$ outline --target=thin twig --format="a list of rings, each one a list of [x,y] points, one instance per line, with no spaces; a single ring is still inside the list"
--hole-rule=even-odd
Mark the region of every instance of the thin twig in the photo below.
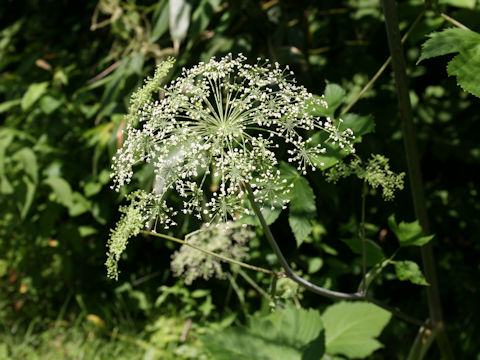
[[[116,61],[111,65],[100,73],[91,79],[87,81],[87,84],[91,84],[96,82],[103,78],[112,72],[121,65],[121,61]]]
[[[469,28],[458,21],[454,19],[446,14],[441,12],[436,12],[436,14],[440,16],[452,24],[462,29],[466,30],[470,30]]]
[[[392,60],[392,56],[389,56],[382,66],[379,69],[371,79],[364,87],[351,103],[342,110],[340,115],[346,114],[358,101],[364,94],[365,92],[369,90],[380,76],[385,70],[388,66]],[[403,44],[409,36],[413,30],[418,24],[422,18],[426,10],[422,10],[421,12],[410,26],[409,28],[402,38],[401,41]]]
[[[262,296],[266,299],[270,301],[272,300],[272,299],[268,293],[264,290],[247,274],[243,271],[244,270],[239,269],[238,272],[241,277],[248,283]]]
[[[259,267],[249,264],[221,255],[215,253],[201,248],[197,246],[180,239],[163,234],[149,231],[142,230],[140,233],[157,237],[161,238],[184,245],[188,246],[206,254],[217,258],[225,262],[235,264],[248,269],[264,273],[281,277],[286,277],[286,273],[272,271],[264,268]]]

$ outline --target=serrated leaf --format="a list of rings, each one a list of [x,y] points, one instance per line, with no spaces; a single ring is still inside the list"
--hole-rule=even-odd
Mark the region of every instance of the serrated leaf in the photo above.
[[[22,110],[28,110],[45,92],[48,86],[48,82],[40,82],[42,83],[37,83],[31,84],[25,93],[22,98],[21,103]]]
[[[297,310],[294,306],[290,305],[282,312],[278,311],[265,317],[257,319],[252,319],[249,327],[228,328],[200,338],[206,349],[210,351],[211,359],[224,360],[236,359],[249,360],[316,360],[321,359],[324,353],[324,337],[321,317],[317,311],[301,309]]]
[[[392,214],[388,219],[388,223],[390,228],[396,236],[399,242],[400,247],[415,246],[421,246],[427,243],[433,239],[434,235],[424,236],[423,231],[418,221],[418,220],[408,223],[402,221],[398,225],[393,214]]]
[[[331,306],[323,313],[322,318],[325,329],[326,352],[330,355],[343,355],[349,358],[365,358],[383,345],[376,339],[388,323],[391,317],[389,312],[369,303],[359,302],[351,303],[341,302]]]
[[[411,261],[394,261],[393,263],[395,268],[395,272],[399,280],[403,281],[407,280],[415,284],[420,285],[428,286],[430,284],[426,280],[422,272],[419,267],[415,262]]]
[[[460,53],[449,62],[447,68],[447,72],[449,76],[456,76],[458,85],[475,96],[480,97],[480,61],[479,57],[480,53],[480,34],[467,29],[454,28],[431,34],[429,39],[423,45],[422,54],[417,63],[425,59],[453,53]]]
[[[480,34],[469,30],[457,28],[450,28],[443,31],[430,34],[428,39],[422,46],[422,52],[420,57],[417,62],[417,64],[426,59],[430,58],[463,51],[479,45],[480,43]]]
[[[58,177],[49,177],[44,180],[44,183],[50,186],[57,202],[63,205],[68,208],[71,208],[73,205],[73,194],[69,183],[62,178]]]
[[[480,98],[480,46],[463,51],[448,63],[447,68],[447,72],[449,76],[456,76],[458,85],[464,90]]]

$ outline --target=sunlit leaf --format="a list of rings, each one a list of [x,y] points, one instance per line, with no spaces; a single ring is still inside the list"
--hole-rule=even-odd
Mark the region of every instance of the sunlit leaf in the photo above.
[[[365,358],[383,345],[376,339],[388,323],[391,317],[389,312],[369,303],[356,302],[354,303],[341,302],[331,306],[323,313],[322,318],[325,329],[326,352],[330,355],[343,355],[349,358]]]

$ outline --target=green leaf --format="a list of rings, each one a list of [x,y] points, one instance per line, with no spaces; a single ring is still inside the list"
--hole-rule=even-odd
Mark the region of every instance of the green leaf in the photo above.
[[[190,23],[190,18],[191,6],[189,2],[185,0],[169,0],[169,27],[171,36],[176,43],[180,43],[184,39],[187,34]]]
[[[22,110],[27,110],[45,93],[49,83],[47,82],[40,82],[42,83],[37,83],[31,84],[22,98],[21,103]]]
[[[0,104],[0,114],[6,112],[12,108],[16,106],[20,105],[20,104],[22,100],[20,99],[13,99],[15,100],[11,100],[1,103]]]
[[[41,109],[44,113],[48,115],[52,113],[62,105],[62,100],[60,100],[54,97],[47,95],[43,97],[42,97],[39,103]]]
[[[310,235],[313,227],[311,220],[316,214],[316,210],[315,195],[307,179],[299,175],[295,169],[283,162],[281,166],[282,177],[286,179],[288,183],[293,185],[290,191],[289,197],[290,201],[289,210],[289,223],[293,233],[297,242],[297,246],[300,246],[305,239]]]
[[[314,310],[297,309],[292,305],[288,305],[284,312],[277,311],[267,316],[251,319],[250,327],[228,328],[199,338],[211,355],[210,359],[225,360],[237,359],[246,360],[316,360],[321,359],[324,353],[324,337],[322,320],[318,312]]]
[[[24,175],[20,184],[15,187],[15,191],[17,200],[17,205],[20,211],[20,215],[21,219],[25,219],[26,215],[27,215],[33,201],[36,189],[35,183],[28,177]]]
[[[323,313],[322,318],[325,329],[326,352],[330,355],[343,355],[349,358],[365,358],[383,345],[375,338],[379,336],[383,329],[388,323],[391,317],[389,312],[369,303],[359,302],[351,303],[341,302],[331,306]]]
[[[58,177],[49,177],[44,180],[44,183],[50,186],[54,195],[56,201],[61,204],[70,209],[73,205],[73,194],[69,183],[62,178]]]
[[[362,136],[370,133],[374,132],[375,128],[375,124],[372,116],[370,115],[361,116],[353,113],[349,113],[342,116],[343,123],[340,124],[339,128],[342,132],[348,128],[352,130],[356,138],[354,142],[360,142]]]
[[[380,246],[372,240],[368,239],[365,239],[365,245],[367,265],[370,266],[374,266],[379,263],[386,259]],[[357,238],[353,238],[351,239],[342,239],[342,241],[346,243],[353,252],[358,255],[362,255],[362,250],[363,248],[361,239]]]
[[[422,52],[420,57],[417,62],[417,64],[426,59],[453,53],[461,52],[480,45],[480,34],[469,30],[457,28],[450,28],[443,31],[430,34],[428,39],[422,46]]]
[[[167,30],[169,26],[169,5],[167,1],[162,1],[157,3],[155,12],[152,18],[152,22],[153,26],[149,42],[152,43],[156,42]]]
[[[335,111],[343,102],[345,98],[346,92],[340,85],[333,83],[329,83],[326,87],[324,92],[325,98],[324,100],[328,103],[328,108],[327,113],[329,117],[334,118]]]
[[[456,76],[458,85],[475,96],[480,97],[480,34],[467,29],[451,28],[443,31],[431,34],[429,39],[423,44],[422,54],[417,63],[425,59],[452,53],[460,53],[449,62],[447,68],[447,72],[449,76]]]
[[[430,284],[426,280],[422,272],[419,267],[415,262],[411,261],[395,261],[393,262],[396,274],[399,280],[407,280],[415,284],[420,285],[428,286]]]
[[[480,46],[462,52],[449,62],[447,69],[448,76],[456,76],[458,85],[466,91],[480,98]]]
[[[402,222],[397,225],[394,215],[392,214],[388,219],[388,223],[390,228],[396,236],[399,242],[400,247],[415,246],[421,246],[427,243],[433,239],[434,235],[424,236],[423,231],[418,221],[418,220],[408,223]]]
[[[12,155],[12,159],[14,159],[20,163],[25,173],[28,174],[35,184],[38,180],[38,166],[36,156],[34,152],[30,148],[24,147],[19,150]]]
[[[311,146],[315,146],[321,143],[326,149],[325,154],[317,155],[313,160],[316,166],[322,170],[326,170],[348,155],[349,153],[339,147],[338,143],[334,144],[328,140],[328,134],[323,131],[319,131],[312,136],[312,140],[309,145]],[[355,114],[347,114],[341,117],[343,121],[339,126],[339,130],[343,131],[348,128],[352,129],[356,138],[354,142],[361,142],[363,135],[373,132],[375,128],[375,124],[372,116],[368,115],[364,116],[360,116]]]

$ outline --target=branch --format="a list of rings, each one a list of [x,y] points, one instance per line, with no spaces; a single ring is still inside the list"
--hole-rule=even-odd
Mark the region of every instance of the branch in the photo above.
[[[159,233],[149,231],[141,230],[140,233],[157,237],[161,238],[184,245],[188,246],[201,252],[206,254],[217,258],[225,262],[238,265],[245,268],[256,271],[280,277],[284,277],[288,276],[285,273],[272,271],[267,269],[248,264],[225,256],[221,255],[215,253],[201,248],[195,245],[189,243],[183,240],[173,237]]]

